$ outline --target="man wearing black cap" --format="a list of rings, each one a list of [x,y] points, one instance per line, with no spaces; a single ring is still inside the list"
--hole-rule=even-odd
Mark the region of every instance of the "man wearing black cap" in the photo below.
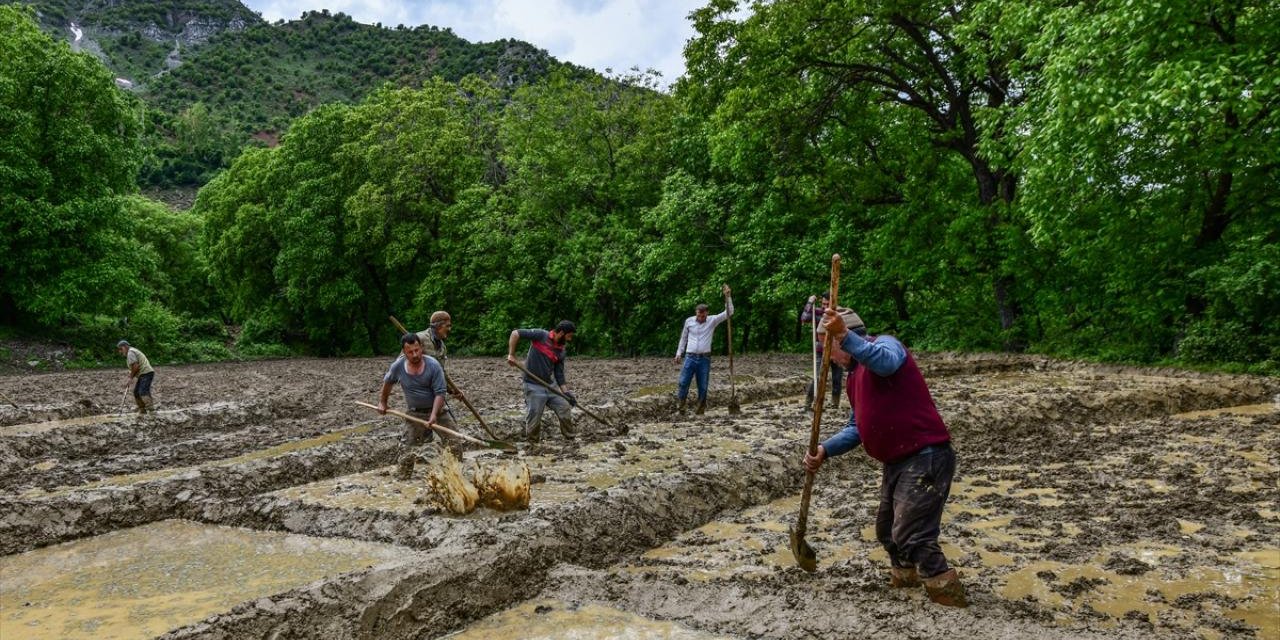
[[[129,380],[134,386],[133,392],[139,415],[145,415],[149,410],[154,411],[154,401],[151,395],[151,388],[154,377],[154,371],[146,355],[138,349],[132,346],[125,340],[120,340],[117,344],[118,352],[126,357],[126,362],[129,369]]]
[[[563,320],[550,332],[540,329],[517,329],[512,331],[509,337],[507,361],[512,367],[516,366],[515,349],[520,339],[529,339],[531,344],[526,358],[525,367],[531,374],[550,384],[554,384],[575,404],[574,396],[566,386],[564,371],[565,347],[573,339],[577,326],[569,320]],[[526,406],[524,425],[525,436],[533,442],[541,439],[541,423],[545,408],[549,406],[558,418],[560,431],[566,440],[572,440],[576,434],[573,422],[570,402],[553,393],[526,374],[524,378],[524,394]]]

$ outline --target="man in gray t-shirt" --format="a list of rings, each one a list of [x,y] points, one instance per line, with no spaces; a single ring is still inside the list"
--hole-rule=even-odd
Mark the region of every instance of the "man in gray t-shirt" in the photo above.
[[[446,385],[443,369],[435,359],[424,355],[420,339],[416,334],[409,333],[402,336],[402,355],[393,362],[384,376],[379,398],[378,411],[385,415],[391,390],[394,385],[399,383],[404,394],[408,414],[423,420],[453,429],[457,426],[448,413],[443,410],[446,389]],[[404,443],[411,448],[432,440],[433,431],[418,423],[406,420]],[[411,474],[416,455],[410,453],[400,459],[400,476],[406,478]]]

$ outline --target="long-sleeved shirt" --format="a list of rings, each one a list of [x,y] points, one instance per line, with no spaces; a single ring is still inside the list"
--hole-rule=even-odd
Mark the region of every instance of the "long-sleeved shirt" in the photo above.
[[[801,323],[820,323],[826,307],[820,303],[812,303],[806,302],[799,319]],[[823,353],[823,339],[815,336],[815,349],[818,354]]]
[[[684,323],[676,354],[676,358],[683,357],[686,353],[699,354],[705,354],[711,351],[712,340],[715,327],[733,314],[734,309],[731,298],[726,298],[726,307],[723,312],[706,318],[705,322],[699,323],[696,316],[690,316]]]
[[[880,336],[872,341],[849,330],[841,344],[841,348],[855,359],[858,365],[867,367],[870,372],[881,377],[887,377],[897,372],[907,360],[907,353],[904,345],[893,336]],[[828,457],[838,456],[859,446],[862,442],[856,423],[856,411],[851,411],[846,427],[821,444]],[[851,384],[854,373],[851,369],[849,379]]]

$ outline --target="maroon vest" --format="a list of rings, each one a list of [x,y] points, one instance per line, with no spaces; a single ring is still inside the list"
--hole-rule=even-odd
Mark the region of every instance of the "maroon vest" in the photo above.
[[[895,373],[887,377],[878,376],[860,364],[847,378],[847,393],[855,414],[858,432],[869,456],[886,463],[898,461],[927,446],[950,441],[950,434],[941,417],[913,357],[908,352],[905,362]]]

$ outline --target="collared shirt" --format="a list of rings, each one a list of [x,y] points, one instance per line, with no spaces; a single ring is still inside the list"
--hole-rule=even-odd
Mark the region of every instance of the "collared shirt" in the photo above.
[[[423,348],[424,355],[434,357],[443,368],[447,364],[447,348],[444,341],[436,336],[434,327],[429,327],[419,332],[418,331],[417,335]]]
[[[677,350],[676,357],[683,357],[686,353],[701,354],[710,353],[714,331],[715,327],[733,314],[734,309],[731,298],[727,298],[725,311],[708,317],[705,322],[699,323],[696,316],[690,316],[684,323]]]

